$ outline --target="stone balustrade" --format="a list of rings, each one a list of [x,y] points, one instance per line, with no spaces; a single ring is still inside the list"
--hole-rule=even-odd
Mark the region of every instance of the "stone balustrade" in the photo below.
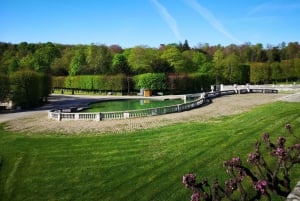
[[[212,98],[216,98],[225,95],[231,95],[243,93],[275,93],[279,92],[275,89],[234,89],[232,90],[214,91],[205,93],[201,93],[197,94],[199,98],[194,101],[176,105],[163,107],[146,109],[125,111],[111,112],[92,112],[88,113],[70,112],[65,112],[62,110],[49,110],[48,115],[49,119],[54,119],[58,121],[67,120],[85,120],[98,121],[119,119],[134,118],[167,114],[172,113],[185,111],[200,107],[208,103],[210,103]]]

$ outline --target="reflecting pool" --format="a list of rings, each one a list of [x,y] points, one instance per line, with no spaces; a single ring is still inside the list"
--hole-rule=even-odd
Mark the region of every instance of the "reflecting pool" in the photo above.
[[[134,110],[152,108],[162,107],[180,104],[184,103],[185,102],[181,99],[163,100],[143,99],[128,99],[124,100],[115,100],[105,101],[94,103],[89,105],[89,108],[83,111],[84,112],[104,112],[121,111]]]

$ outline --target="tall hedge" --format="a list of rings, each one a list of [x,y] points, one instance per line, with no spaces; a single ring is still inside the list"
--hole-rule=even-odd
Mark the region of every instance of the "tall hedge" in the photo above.
[[[135,84],[135,88],[137,89],[141,89],[141,88],[145,89],[156,90],[166,90],[167,88],[167,82],[166,75],[163,73],[147,73],[145,74],[141,74],[134,77]]]
[[[48,95],[49,91],[48,81],[48,77],[42,74],[36,73],[38,72],[27,70],[23,70],[25,71],[18,71],[11,74],[10,79],[11,98],[14,103],[18,106],[20,106],[23,108],[31,108],[40,105],[40,104],[44,97]]]
[[[3,74],[0,73],[0,102],[2,101],[6,101],[9,95],[9,77],[7,75]]]
[[[57,77],[53,77],[53,87],[58,88],[78,89],[81,90],[87,90],[114,91],[122,91],[127,89],[127,79],[125,75],[124,74],[121,74],[117,75],[85,75],[77,76]]]
[[[204,91],[208,91],[210,88],[211,83],[213,83],[213,82],[210,76],[206,74],[197,73],[193,73],[193,74],[170,75],[168,78],[168,86],[169,90],[174,92],[175,93],[192,93]]]

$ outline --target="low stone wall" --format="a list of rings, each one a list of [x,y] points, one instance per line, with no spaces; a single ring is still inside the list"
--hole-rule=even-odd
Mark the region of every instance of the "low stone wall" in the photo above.
[[[189,110],[200,107],[211,102],[211,99],[223,96],[224,95],[231,95],[245,93],[276,93],[279,91],[272,89],[273,90],[265,89],[244,89],[242,90],[236,90],[214,91],[205,93],[201,93],[197,94],[199,98],[194,101],[186,103],[171,106],[156,108],[145,109],[139,110],[135,110],[116,112],[101,112],[81,113],[75,112],[74,108],[71,110],[66,109],[64,110],[60,109],[54,110],[50,110],[48,113],[48,119],[54,119],[58,121],[67,120],[82,120],[101,121],[106,120],[121,119],[142,117],[160,115],[186,111]],[[69,112],[65,112],[68,110]]]
[[[201,106],[207,103],[208,99],[203,97],[191,102],[176,105],[156,108],[145,109],[139,110],[135,110],[116,112],[98,112],[100,113],[94,112],[88,113],[66,112],[62,112],[65,110],[50,110],[48,113],[48,118],[50,119],[54,119],[58,121],[67,120],[86,120],[99,121],[116,119],[120,119],[133,118],[151,116],[167,114],[172,113],[185,111],[193,109]]]

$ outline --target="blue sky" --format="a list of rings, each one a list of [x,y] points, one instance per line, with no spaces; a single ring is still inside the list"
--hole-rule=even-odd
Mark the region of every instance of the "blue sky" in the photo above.
[[[235,44],[239,45],[249,41],[252,45],[257,43],[277,45],[283,42],[300,42],[300,0],[294,0],[168,0],[0,0],[0,41],[5,42],[17,43],[25,41],[34,43],[43,42],[50,42],[66,44],[89,44],[93,43],[110,45],[119,44],[124,48],[133,47],[137,45],[145,45],[158,48],[160,44],[177,43],[186,39],[191,47],[206,43],[213,45],[219,44],[224,45]]]

